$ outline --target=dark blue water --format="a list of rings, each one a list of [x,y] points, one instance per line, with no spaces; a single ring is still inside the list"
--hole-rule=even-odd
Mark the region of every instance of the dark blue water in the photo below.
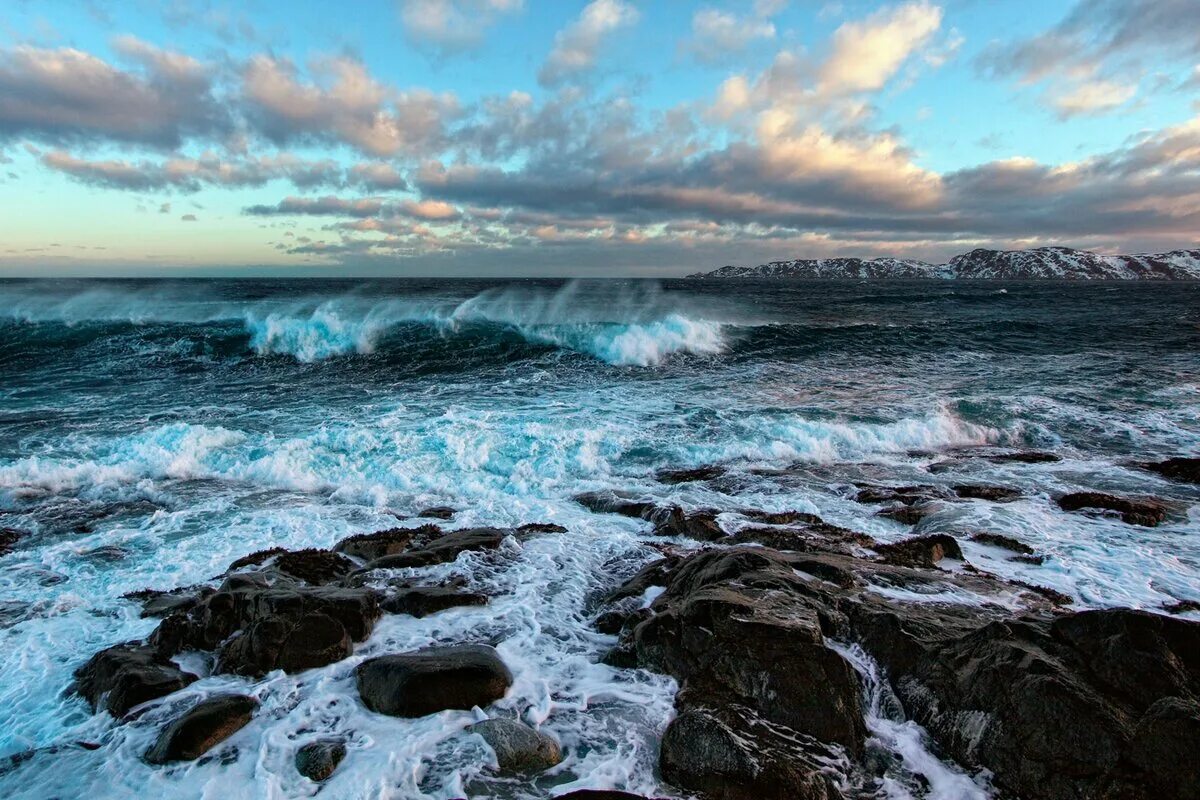
[[[999,574],[1057,588],[1086,606],[1150,606],[1200,597],[1200,519],[1196,492],[1138,470],[1133,461],[1200,452],[1200,285],[924,282],[842,283],[229,281],[229,282],[0,282],[0,524],[25,534],[0,564],[0,755],[33,754],[0,776],[0,793],[10,796],[304,796],[316,790],[290,766],[295,741],[315,728],[347,734],[352,754],[320,796],[456,797],[482,770],[481,744],[458,732],[471,715],[454,712],[414,721],[379,720],[358,706],[349,673],[359,657],[446,641],[495,640],[518,680],[502,709],[523,714],[563,741],[568,759],[552,776],[497,790],[501,796],[538,796],[567,787],[609,785],[663,795],[653,773],[656,738],[669,717],[674,686],[666,678],[594,663],[613,641],[588,626],[589,596],[652,555],[644,523],[590,514],[568,499],[582,490],[632,489],[690,507],[800,509],[887,540],[911,532],[846,498],[853,480],[999,483],[1026,491],[1014,504],[960,503],[922,523],[935,531],[987,530],[1016,536],[1048,556],[1044,565],[1019,564],[967,542],[968,559]],[[205,581],[241,554],[271,546],[324,546],[436,504],[455,507],[457,525],[559,522],[570,532],[512,544],[502,567],[467,556],[421,577],[459,576],[496,597],[491,605],[422,618],[386,618],[349,663],[260,681],[214,675],[188,688],[190,698],[236,685],[265,704],[230,761],[154,769],[138,760],[170,706],[121,726],[65,693],[73,667],[103,646],[145,635],[153,626],[122,593]],[[1171,522],[1154,530],[1056,511],[1051,496],[1077,487],[1160,494],[1176,503]],[[1039,448],[1064,456],[1058,464],[1006,465],[968,458],[932,475],[925,468],[965,447]],[[666,486],[653,481],[654,470],[714,463],[730,466],[730,477],[717,483]],[[102,742],[99,751],[70,746],[79,740]]]

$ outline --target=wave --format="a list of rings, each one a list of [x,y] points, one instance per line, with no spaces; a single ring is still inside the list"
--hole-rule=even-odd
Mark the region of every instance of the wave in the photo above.
[[[306,364],[356,354],[373,354],[383,345],[404,347],[403,338],[391,341],[405,327],[447,338],[470,332],[496,336],[515,335],[527,343],[577,352],[617,366],[654,366],[677,354],[710,356],[727,350],[729,329],[740,323],[709,318],[686,309],[689,298],[666,296],[654,284],[612,287],[575,281],[555,290],[527,287],[486,290],[465,298],[436,294],[376,299],[358,291],[334,297],[308,296],[292,298],[268,297],[246,300],[221,298],[198,286],[131,288],[91,288],[65,295],[38,288],[17,292],[2,313],[13,323],[29,325],[59,324],[75,329],[90,326],[196,326],[234,324],[248,340],[247,348],[259,356],[286,355]]]

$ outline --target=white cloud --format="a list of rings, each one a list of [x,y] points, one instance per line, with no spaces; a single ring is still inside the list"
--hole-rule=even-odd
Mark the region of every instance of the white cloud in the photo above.
[[[699,62],[715,63],[743,51],[756,40],[775,38],[776,32],[774,24],[762,16],[739,17],[731,13],[711,8],[702,8],[695,13],[692,20],[692,38],[684,46]]]
[[[474,48],[482,44],[486,30],[496,23],[501,16],[522,11],[524,0],[400,0],[400,17],[408,39],[419,47],[428,47],[444,52],[451,52]]]
[[[841,93],[879,90],[893,76],[908,57],[928,42],[941,25],[942,9],[922,0],[878,11],[864,20],[844,23],[833,35],[833,52],[818,72],[819,87],[826,92]]]
[[[1094,115],[1113,110],[1131,100],[1137,94],[1137,85],[1104,80],[1094,80],[1077,84],[1068,90],[1055,96],[1052,101],[1060,117],[1065,118],[1081,115]]]
[[[539,72],[538,79],[544,85],[555,85],[587,71],[594,66],[604,41],[617,30],[635,24],[640,16],[636,8],[623,0],[594,0],[583,9],[579,18],[556,35],[554,47]]]

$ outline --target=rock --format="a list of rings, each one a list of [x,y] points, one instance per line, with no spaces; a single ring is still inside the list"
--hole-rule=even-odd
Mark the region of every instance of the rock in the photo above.
[[[557,795],[554,800],[653,800],[655,799],[622,791],[613,790],[583,789]]]
[[[959,498],[985,500],[995,502],[1002,502],[1017,499],[1023,496],[1021,491],[1013,488],[994,486],[970,484],[959,484],[951,488]]]
[[[803,581],[779,554],[757,548],[732,548],[702,552],[684,561],[672,574],[666,589],[654,604],[655,614],[632,630],[638,665],[670,674],[686,686],[701,693],[706,704],[739,703],[755,710],[761,718],[827,742],[840,744],[854,754],[860,750],[865,733],[858,677],[846,660],[825,645],[819,613],[802,598],[807,591]]]
[[[1014,538],[1003,535],[985,532],[979,532],[971,535],[970,540],[983,544],[1000,548],[1024,555],[1032,555],[1035,551],[1027,545]]]
[[[1163,697],[1150,706],[1134,728],[1129,748],[1129,758],[1137,770],[1137,782],[1145,781],[1151,788],[1152,795],[1158,797],[1184,797],[1188,791],[1196,791],[1200,786],[1200,759],[1196,758],[1195,744],[1200,741],[1200,705],[1194,700],[1186,700],[1179,697]],[[1137,786],[1128,789],[1135,791]]]
[[[446,506],[437,506],[421,510],[417,515],[420,518],[428,518],[446,520],[450,520],[457,513],[456,509]]]
[[[229,565],[226,572],[232,573],[250,566],[260,566],[275,557],[286,552],[286,549],[281,547],[275,547],[254,552],[248,555],[238,558]]]
[[[677,484],[706,481],[722,476],[727,471],[724,467],[713,465],[690,469],[670,470],[662,470],[655,474],[655,478],[658,482],[666,484]]]
[[[1036,464],[1061,462],[1061,457],[1053,453],[1041,451],[1019,451],[1008,453],[992,454],[984,457],[995,463],[1013,463]]]
[[[503,530],[491,528],[477,528],[450,532],[434,539],[422,547],[393,555],[384,556],[368,563],[362,570],[408,568],[426,566],[453,561],[463,552],[494,549],[498,548],[507,534]]]
[[[751,509],[737,512],[742,516],[755,522],[772,525],[786,525],[801,524],[808,525],[825,524],[822,518],[814,514],[795,511],[770,512],[759,510]]]
[[[286,552],[276,557],[273,563],[274,569],[280,573],[312,585],[323,585],[337,581],[345,577],[356,568],[355,563],[341,554],[326,550],[312,549]]]
[[[291,673],[324,666],[348,657],[353,653],[352,639],[341,622],[323,613],[312,612],[293,615],[270,616],[255,622],[242,632],[229,639],[219,650],[215,672],[220,673],[261,676],[276,669]]]
[[[195,760],[228,738],[250,722],[259,703],[249,696],[232,694],[213,697],[201,702],[165,728],[160,734],[156,742],[145,754],[146,761],[152,764],[165,764],[170,762]]]
[[[654,587],[665,587],[673,570],[677,567],[681,560],[678,556],[668,556],[651,562],[643,567],[623,584],[608,595],[604,602],[613,603],[628,598],[639,597],[644,595],[647,589]]]
[[[859,490],[854,497],[855,502],[866,504],[874,504],[897,503],[910,506],[937,499],[948,499],[948,495],[944,489],[930,485],[886,486],[865,485],[859,484]]]
[[[1096,492],[1075,492],[1060,497],[1057,502],[1060,508],[1066,511],[1077,511],[1085,509],[1096,509],[1117,512],[1124,523],[1142,526],[1154,527],[1166,519],[1166,508],[1163,502],[1155,498],[1136,498],[1122,497]]]
[[[557,741],[516,720],[493,718],[473,724],[466,730],[480,735],[495,752],[501,773],[524,773],[541,772],[560,763],[562,759],[561,749]]]
[[[160,618],[175,612],[184,612],[194,607],[212,594],[214,589],[202,585],[201,587],[188,587],[165,591],[147,589],[125,594],[123,598],[137,601],[142,604],[141,618],[155,617]]]
[[[1190,457],[1177,457],[1158,462],[1144,463],[1139,465],[1144,469],[1158,474],[1171,480],[1183,482],[1200,483],[1200,458]]]
[[[5,555],[11,551],[20,538],[26,535],[21,531],[11,528],[0,528],[0,556]]]
[[[527,523],[517,527],[516,532],[524,534],[553,533],[565,533],[568,529],[561,525],[550,523]]]
[[[479,593],[462,591],[450,588],[438,587],[416,587],[403,590],[385,599],[379,606],[384,612],[394,614],[406,614],[416,617],[422,617],[450,608],[462,606],[480,606],[488,604],[489,596]]]
[[[367,708],[375,712],[402,717],[418,717],[448,709],[470,709],[476,706],[483,707],[503,697],[512,683],[512,675],[492,647],[483,645],[458,645],[432,648],[406,654],[382,656],[364,661],[355,671],[359,694]]]
[[[114,717],[121,717],[133,707],[182,689],[198,679],[196,675],[184,671],[168,660],[160,656],[154,648],[136,643],[129,643],[108,648],[97,653],[84,665],[75,672],[75,689],[97,710],[102,706]]]
[[[331,776],[346,755],[347,749],[343,740],[336,738],[325,738],[300,746],[295,755],[295,765],[298,773],[314,782],[323,782]]]
[[[727,535],[716,521],[715,514],[707,511],[684,512],[682,508],[675,506],[664,512],[655,513],[655,522],[654,535],[666,537],[680,536],[701,541],[712,541],[723,538]]]
[[[572,498],[575,502],[596,513],[612,513],[627,517],[649,519],[659,507],[652,501],[634,498],[611,491],[578,494]]]
[[[915,525],[938,510],[934,503],[922,503],[917,505],[908,505],[900,504],[876,512],[877,516],[888,518],[905,525]]]
[[[689,708],[680,712],[668,726],[663,736],[660,749],[660,769],[665,780],[688,791],[723,800],[839,800],[844,797],[824,770],[841,760],[836,752],[816,741],[781,726],[768,723],[743,706],[731,705],[718,708]],[[817,754],[825,756],[825,764]]]
[[[1181,600],[1163,606],[1163,610],[1171,614],[1179,614],[1191,612],[1200,611],[1200,601],[1196,600]]]
[[[875,545],[875,549],[884,562],[898,565],[932,567],[945,558],[963,560],[963,554],[956,540],[951,536],[944,534],[933,534],[907,539],[896,543]]]
[[[413,529],[396,528],[372,533],[355,535],[342,540],[333,547],[334,551],[368,561],[372,561],[382,557],[402,553],[414,539],[431,539],[442,535],[442,530],[433,524]]]

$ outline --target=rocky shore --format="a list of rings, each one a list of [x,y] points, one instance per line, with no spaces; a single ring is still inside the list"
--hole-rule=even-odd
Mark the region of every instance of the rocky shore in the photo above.
[[[1035,800],[1196,798],[1200,773],[1200,621],[1132,609],[1073,610],[1070,598],[1042,587],[1003,580],[968,563],[958,540],[969,538],[1037,564],[1035,550],[1017,538],[980,531],[922,534],[888,544],[804,512],[668,507],[637,495],[606,491],[575,497],[590,512],[643,519],[657,557],[589,602],[596,630],[615,642],[602,661],[616,669],[647,669],[673,677],[678,685],[674,718],[664,721],[659,758],[660,778],[680,795],[726,800],[769,798],[797,800],[874,797],[898,758],[880,742],[879,720],[920,725],[933,751],[997,795]],[[489,596],[452,582],[421,582],[419,570],[533,537],[571,535],[555,524],[535,523],[516,528],[447,529],[433,524],[352,535],[327,550],[263,550],[238,559],[209,584],[130,594],[159,625],[146,639],[106,647],[77,669],[73,692],[93,709],[124,725],[199,679],[186,665],[200,657],[213,674],[258,678],[272,672],[297,673],[351,659],[384,614],[423,617],[489,603]],[[480,709],[482,719],[462,731],[488,743],[499,775],[527,776],[551,769],[563,759],[563,744],[526,721],[487,712],[514,684],[513,668],[488,641],[455,641],[413,651],[373,655],[353,667],[358,700],[375,714],[410,719],[450,709]],[[261,705],[250,690],[206,696],[162,727],[143,760],[156,766],[214,757],[253,720]],[[972,484],[945,486],[878,484],[855,486],[853,500],[903,524],[914,525],[940,505],[972,501],[1008,503],[1022,494],[1012,487]],[[1106,514],[1135,526],[1155,526],[1177,511],[1157,498],[1078,492],[1055,498],[1061,513]],[[315,784],[329,779],[355,751],[343,738],[315,735],[295,748],[295,769]],[[1140,466],[1174,481],[1197,482],[1200,459],[1178,459]],[[679,484],[720,479],[722,467],[659,473],[662,483]],[[1054,454],[1019,452],[990,455],[1014,464],[1052,461]],[[635,796],[599,788],[558,796],[600,800]]]

